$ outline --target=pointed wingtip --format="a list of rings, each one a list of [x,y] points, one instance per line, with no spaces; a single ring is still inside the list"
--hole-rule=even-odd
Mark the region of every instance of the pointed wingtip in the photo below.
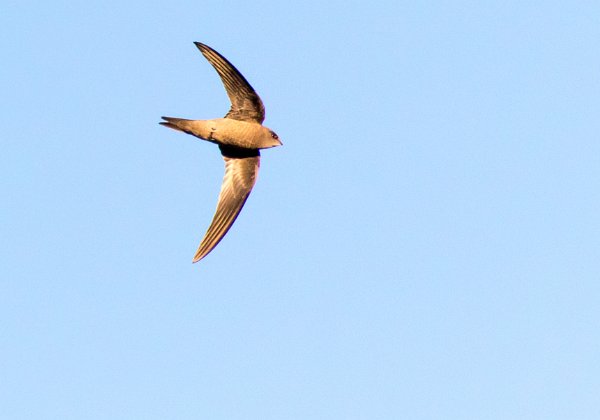
[[[199,49],[202,51],[203,49],[208,48],[206,45],[200,42],[194,42],[194,45]]]

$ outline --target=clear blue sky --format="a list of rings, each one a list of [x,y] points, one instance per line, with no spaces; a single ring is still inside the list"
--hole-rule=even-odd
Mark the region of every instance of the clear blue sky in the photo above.
[[[2,153],[0,157],[0,406],[5,419],[600,419],[600,4],[592,1],[312,1],[10,2],[0,7]],[[214,212],[224,166],[216,146],[158,126],[161,115],[195,118],[220,118],[230,106],[218,76],[191,42],[208,43],[235,64],[260,94],[268,110],[265,124],[279,134],[285,146],[265,151],[258,183],[232,230],[208,257],[194,266],[190,262]]]

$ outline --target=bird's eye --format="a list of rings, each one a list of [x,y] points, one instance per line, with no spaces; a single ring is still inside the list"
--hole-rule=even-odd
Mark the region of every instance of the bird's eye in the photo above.
[[[269,133],[271,134],[272,138],[277,139],[278,139],[277,133],[276,135],[274,132]]]

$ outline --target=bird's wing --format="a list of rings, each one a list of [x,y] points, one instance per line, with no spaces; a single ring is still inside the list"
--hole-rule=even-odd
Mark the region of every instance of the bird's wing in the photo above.
[[[233,157],[228,155],[236,156],[236,153],[228,153],[222,146],[223,157],[225,161],[225,173],[218,201],[217,208],[210,225],[193,259],[194,263],[206,256],[220,241],[231,227],[240,212],[248,197],[256,181],[260,164],[259,150],[244,151],[240,152],[242,157]]]
[[[248,121],[262,123],[265,117],[265,111],[264,106],[259,96],[243,76],[230,62],[217,52],[208,46],[198,42],[194,42],[197,47],[216,70],[220,77],[223,83],[231,102],[231,108],[224,118],[229,118],[242,121]]]

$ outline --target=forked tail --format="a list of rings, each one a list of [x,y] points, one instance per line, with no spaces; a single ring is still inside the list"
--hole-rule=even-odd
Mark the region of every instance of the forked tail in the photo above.
[[[192,120],[178,118],[168,117],[163,116],[162,119],[166,121],[158,123],[159,124],[175,130],[184,132],[188,134],[193,134],[190,123]]]

